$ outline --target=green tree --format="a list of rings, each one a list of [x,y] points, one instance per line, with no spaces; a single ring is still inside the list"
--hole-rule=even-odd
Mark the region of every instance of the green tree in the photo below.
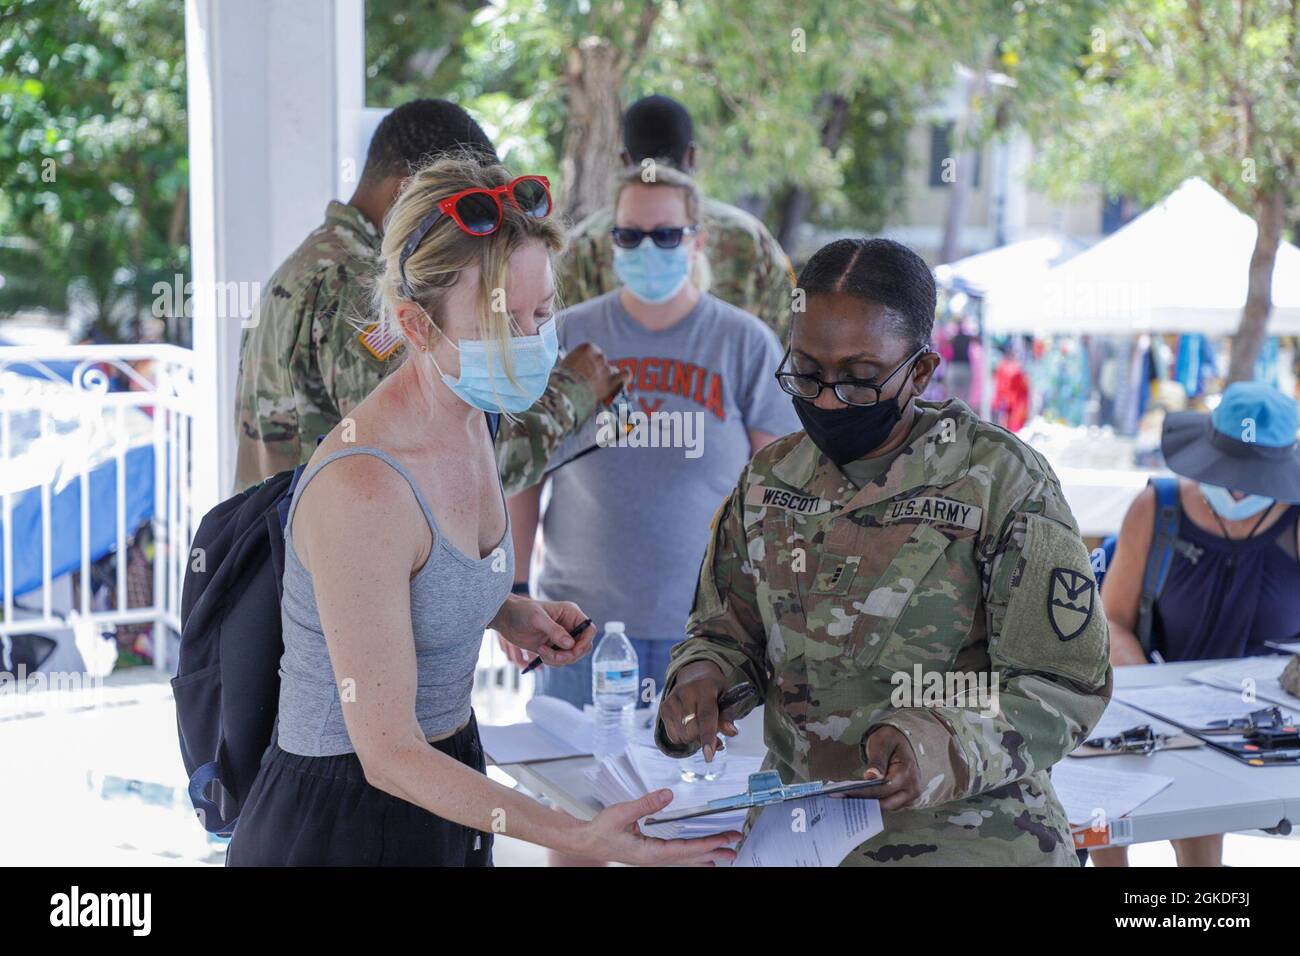
[[[0,308],[41,306],[64,310],[75,304],[86,308],[93,329],[110,340],[136,336],[154,285],[188,269],[184,29],[182,5],[164,0],[81,0],[75,4],[42,0],[9,0],[0,12],[0,122],[6,131],[0,142],[0,269],[6,280]]]
[[[755,0],[738,16],[735,7],[696,0],[606,3],[506,1],[485,5],[428,2],[420,21],[438,21],[432,29],[415,31],[399,0],[373,0],[367,9],[368,100],[389,107],[413,95],[445,96],[463,104],[483,122],[509,163],[553,176],[564,212],[577,217],[606,201],[621,136],[618,119],[626,102],[655,91],[674,96],[692,111],[701,148],[700,178],[707,193],[739,204],[773,223],[780,236],[792,237],[805,217],[867,230],[882,223],[901,197],[901,147],[913,107],[926,98],[925,77],[939,75],[933,60],[918,57],[902,1],[861,0],[848,4],[821,0],[796,12],[777,0]],[[845,31],[845,17],[861,29]]]
[[[963,253],[961,236],[978,150],[989,141],[1006,135],[1014,128],[1036,126],[1040,121],[1050,124],[1054,118],[1042,115],[1041,104],[1059,99],[1080,77],[1091,30],[1107,9],[1107,0],[1024,0],[1012,3],[1005,0],[920,0],[913,18],[933,57],[956,68],[950,77],[958,84],[962,105],[953,133],[955,175],[950,185],[944,234],[938,257],[940,262],[952,261]]]
[[[1086,182],[1102,183],[1114,193],[1130,194],[1144,202],[1156,201],[1189,176],[1203,177],[1255,219],[1259,228],[1249,267],[1248,295],[1233,343],[1229,380],[1249,379],[1267,333],[1273,268],[1285,224],[1296,214],[1300,188],[1295,157],[1300,143],[1300,105],[1297,66],[1300,55],[1300,0],[1123,0],[1091,32],[1085,70],[1066,96],[1045,105],[1055,122],[1040,124],[1046,148],[1039,169],[1040,182],[1063,194]]]
[[[804,220],[865,230],[880,226],[901,200],[903,143],[915,109],[931,97],[943,75],[938,62],[918,42],[909,4],[892,0],[816,0],[793,7],[782,0],[755,0],[740,12],[726,4],[683,4],[680,29],[647,59],[648,67],[633,85],[637,92],[666,92],[682,100],[693,112],[703,149],[701,177],[708,192],[762,214],[791,253]]]

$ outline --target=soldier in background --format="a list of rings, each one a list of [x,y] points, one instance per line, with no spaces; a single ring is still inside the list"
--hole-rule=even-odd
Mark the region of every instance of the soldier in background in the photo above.
[[[712,275],[707,292],[760,318],[785,343],[789,331],[793,274],[788,257],[760,220],[739,208],[705,196],[702,203],[701,230],[705,239],[705,257]],[[623,165],[640,165],[647,160],[663,163],[693,176],[696,154],[691,116],[679,102],[657,94],[637,101],[628,108],[623,119],[623,148],[619,155]],[[569,246],[558,267],[557,279],[566,308],[619,288],[621,283],[613,271],[613,249],[609,233],[614,224],[612,208],[607,207],[591,214],[573,227],[569,236]]]
[[[257,302],[255,323],[243,333],[237,391],[238,442],[236,492],[271,475],[307,462],[322,437],[351,412],[402,359],[400,338],[367,321],[373,312],[371,284],[384,220],[409,173],[438,154],[453,150],[471,150],[496,163],[496,150],[470,114],[449,101],[426,99],[403,104],[383,118],[371,141],[359,185],[348,203],[329,202],[324,220],[274,273]],[[497,439],[498,461],[507,494],[540,482],[548,458],[560,441],[593,415],[598,403],[612,397],[622,380],[593,345],[576,347],[554,370],[543,398],[514,421],[503,417]]]
[[[715,517],[684,642],[674,649],[655,735],[661,750],[675,757],[713,749],[736,729],[717,715],[718,694],[744,680],[765,696],[766,769],[777,769],[785,782],[886,779],[859,795],[880,798],[885,829],[850,853],[843,865],[1078,865],[1066,818],[1048,770],[1085,739],[1110,700],[1108,632],[1087,553],[1053,471],[1040,455],[1006,431],[980,419],[960,400],[918,401],[939,362],[928,346],[935,306],[934,282],[923,260],[898,242],[844,239],[831,243],[812,257],[799,278],[808,309],[797,317],[780,380],[805,428],[758,451]]]

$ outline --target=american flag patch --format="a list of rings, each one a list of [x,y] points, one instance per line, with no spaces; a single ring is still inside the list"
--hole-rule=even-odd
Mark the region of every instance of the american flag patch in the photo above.
[[[401,346],[401,336],[395,331],[383,328],[379,323],[373,323],[368,326],[358,335],[358,339],[367,351],[380,361],[386,361]]]

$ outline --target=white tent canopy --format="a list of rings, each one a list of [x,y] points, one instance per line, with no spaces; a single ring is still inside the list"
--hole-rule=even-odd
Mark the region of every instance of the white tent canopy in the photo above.
[[[940,285],[952,291],[983,297],[989,295],[993,289],[1014,285],[1031,277],[1038,277],[1049,269],[1066,261],[1087,247],[1083,242],[1063,235],[1048,235],[1023,240],[966,257],[951,263],[939,265],[934,271]]]
[[[1136,332],[1178,332],[1226,335],[1236,331],[1246,298],[1249,265],[1257,232],[1256,223],[1200,178],[1185,180],[1171,195],[1096,245],[1044,273],[992,289],[985,301],[984,318],[987,331],[1004,332],[1122,334]],[[1283,241],[1277,255],[1272,288],[1273,307],[1268,327],[1272,334],[1300,334],[1300,249]]]

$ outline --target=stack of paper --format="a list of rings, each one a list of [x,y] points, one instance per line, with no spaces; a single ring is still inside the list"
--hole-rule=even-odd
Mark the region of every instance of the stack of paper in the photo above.
[[[1188,677],[1192,681],[1236,692],[1242,695],[1250,694],[1262,701],[1295,707],[1300,704],[1300,700],[1290,694],[1282,687],[1279,678],[1291,658],[1285,655],[1270,655],[1244,658],[1217,664],[1194,671]],[[1265,704],[1258,704],[1254,709],[1258,709]]]
[[[1072,826],[1082,826],[1124,817],[1173,783],[1174,778],[1162,775],[1111,770],[1101,766],[1095,761],[1062,761],[1052,768],[1051,781]]]
[[[739,849],[735,866],[836,866],[856,847],[883,830],[879,801],[867,799],[838,799],[822,795],[765,807]],[[761,715],[757,710],[738,724],[738,736],[726,739],[727,753],[724,773],[712,781],[684,782],[680,775],[682,761],[664,756],[654,744],[649,726],[640,727],[624,751],[586,771],[599,800],[607,805],[639,797],[652,790],[668,787],[675,795],[667,811],[700,807],[714,800],[746,792],[750,775],[760,770],[767,751],[763,744]],[[646,835],[668,839],[697,837],[730,830],[741,831],[748,812],[745,808],[642,827]]]
[[[602,760],[596,766],[586,771],[598,798],[606,805],[638,798],[648,792],[666,787],[673,791],[674,799],[669,810],[701,806],[711,800],[736,794],[745,791],[749,775],[761,769],[762,756],[728,752],[723,773],[713,781],[684,782],[680,774],[682,761],[664,756],[645,735],[638,735],[620,755]],[[643,827],[647,835],[665,838],[693,837],[731,830],[741,830],[747,810],[739,810]]]
[[[778,866],[783,867],[835,867],[855,848],[882,831],[883,822],[878,800],[817,796],[765,807],[741,846],[733,866],[740,867]]]
[[[506,725],[484,725],[479,728],[484,751],[491,762],[497,765],[542,761],[589,755],[593,752],[593,719],[590,711],[585,712],[560,699],[546,696],[535,696],[525,705],[529,721]]]
[[[1151,726],[1154,734],[1174,736],[1180,733],[1180,728],[1143,712],[1116,699],[1112,699],[1097,724],[1089,734],[1088,739],[1114,737],[1124,732],[1145,725]]]
[[[1269,705],[1266,701],[1245,699],[1239,690],[1231,691],[1202,684],[1174,684],[1133,688],[1120,688],[1115,691],[1115,697],[1145,712],[1162,718],[1185,729],[1201,732],[1214,729],[1213,722],[1242,718]]]

